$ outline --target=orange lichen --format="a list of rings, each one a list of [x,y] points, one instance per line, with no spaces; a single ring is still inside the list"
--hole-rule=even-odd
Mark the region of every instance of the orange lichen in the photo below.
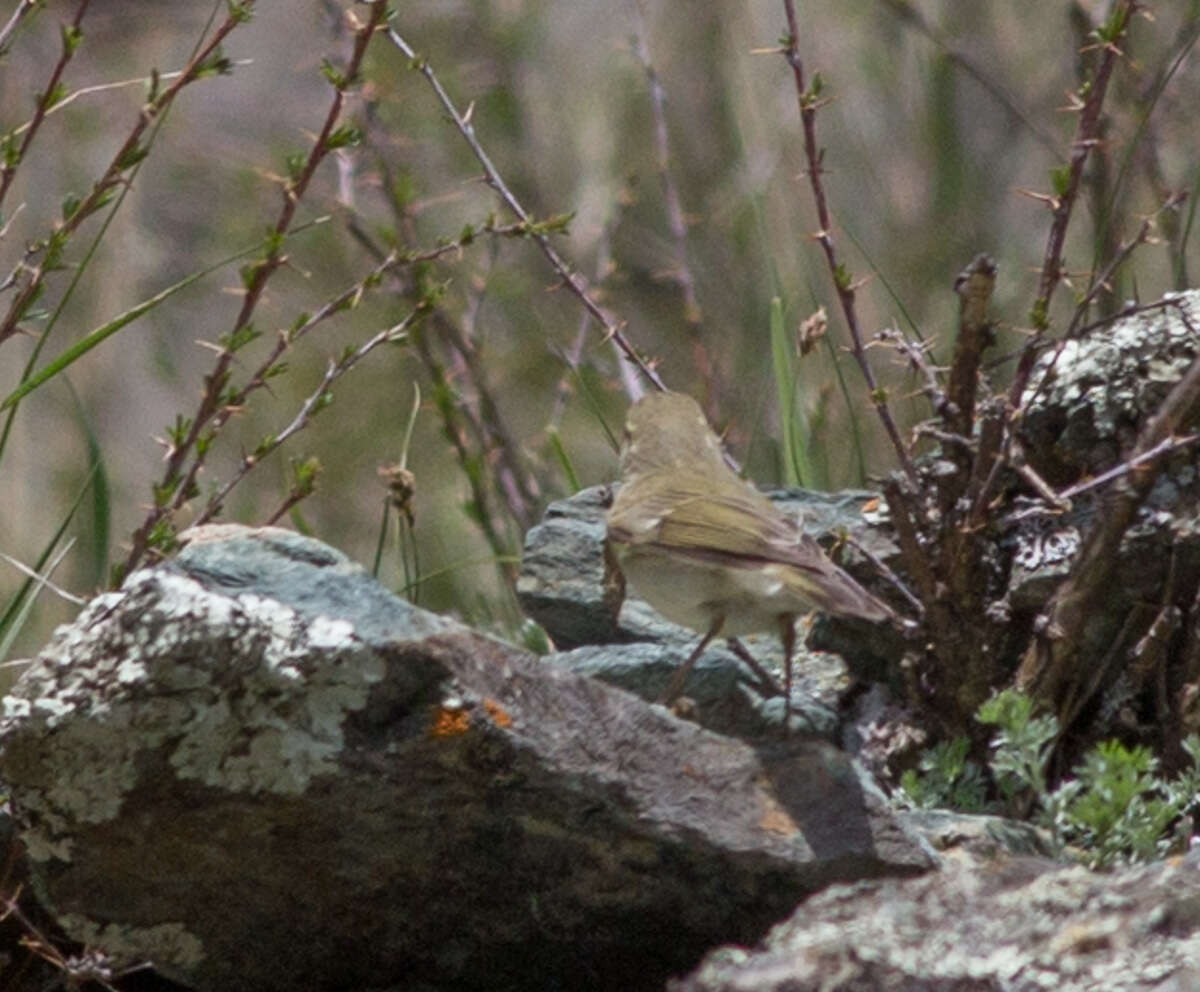
[[[496,701],[490,698],[486,698],[483,703],[485,710],[497,726],[504,728],[512,726],[513,721],[511,715]]]
[[[760,829],[770,833],[786,836],[791,836],[799,832],[799,827],[787,812],[773,797],[765,795],[762,798],[762,811],[760,815],[758,825]]]
[[[435,714],[431,732],[434,737],[446,737],[455,736],[466,732],[470,723],[470,717],[467,711],[461,708],[451,709],[444,707],[438,707]]]

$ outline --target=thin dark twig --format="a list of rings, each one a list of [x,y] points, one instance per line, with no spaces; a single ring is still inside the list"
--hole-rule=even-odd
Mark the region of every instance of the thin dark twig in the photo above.
[[[48,271],[58,264],[62,248],[83,222],[106,203],[112,190],[123,182],[125,173],[136,167],[144,151],[141,146],[141,138],[158,117],[169,107],[182,89],[197,79],[226,36],[245,20],[244,14],[231,12],[225,22],[214,32],[213,36],[193,57],[177,79],[154,99],[144,105],[135,124],[101,176],[93,185],[90,191],[54,229],[44,242],[35,242],[25,253],[28,276],[23,287],[15,293],[0,327],[0,343],[18,331],[20,321],[41,291]],[[38,252],[43,252],[43,261],[37,265],[29,265],[32,259]],[[36,128],[31,127],[26,137],[26,143]],[[253,0],[244,0],[246,9],[252,6]]]
[[[1136,0],[1121,0],[1109,20],[1121,26],[1116,37],[1104,47],[1104,53],[1081,108],[1062,193],[1049,199],[1053,209],[1053,218],[1046,245],[1037,293],[1031,314],[1035,332],[1023,349],[1008,394],[1009,410],[1019,410],[1042,339],[1049,328],[1049,309],[1052,296],[1062,278],[1063,270],[1062,254],[1068,226],[1078,194],[1084,166],[1100,135],[1101,125],[1101,112],[1109,83],[1118,59],[1123,55],[1119,43],[1125,38],[1129,22],[1140,5]]]
[[[211,497],[205,510],[196,520],[194,526],[206,523],[216,516],[230,492],[262,459],[280,447],[293,436],[309,426],[313,416],[330,398],[329,389],[334,383],[380,345],[403,340],[410,326],[422,313],[415,309],[400,322],[382,330],[336,361],[330,361],[320,383],[302,403],[293,420],[250,455],[246,456],[232,478]],[[268,523],[273,523],[284,511],[273,514]]]
[[[939,379],[939,370],[930,363],[928,353],[933,343],[928,340],[920,341],[908,338],[896,328],[884,328],[877,333],[878,339],[891,345],[906,358],[909,365],[919,373],[923,381],[922,390],[934,410],[941,414],[947,402],[947,397]]]
[[[798,50],[799,29],[794,0],[782,0],[789,30],[782,51],[793,73],[802,123],[808,176],[818,216],[819,229],[814,236],[822,248],[834,283],[850,338],[852,353],[866,382],[872,402],[896,453],[904,473],[913,483],[917,483],[917,473],[887,403],[886,393],[879,385],[867,358],[855,304],[855,287],[838,257],[832,234],[832,223],[822,179],[822,151],[818,144],[815,127],[817,109],[820,103],[817,94],[809,92],[806,84],[803,63]]]
[[[419,252],[391,251],[364,277],[326,302],[303,321],[287,331],[279,334],[274,345],[239,389],[227,395],[225,407],[213,421],[219,426],[223,425],[234,410],[244,407],[254,391],[267,386],[279,361],[290,347],[321,324],[346,311],[356,307],[369,288],[377,285],[382,277],[402,267],[430,261],[462,252],[466,241],[475,241],[479,231],[502,236],[524,237],[524,231],[516,225],[496,226],[486,224],[477,231],[473,228],[464,238]],[[416,316],[428,308],[419,308],[404,321],[380,333],[338,362],[331,363],[332,377],[327,373],[321,387],[312,394],[295,420],[279,434],[268,439],[253,453],[245,456],[234,477],[211,497],[193,526],[209,521],[218,514],[230,491],[265,457],[300,429],[306,426],[316,403],[335,379],[347,372],[371,351],[387,340],[397,341]]]
[[[1137,248],[1148,241],[1150,235],[1154,228],[1154,215],[1143,219],[1138,231],[1134,236],[1119,245],[1110,261],[1103,271],[1093,279],[1088,290],[1078,304],[1064,337],[1069,338],[1077,334],[1079,327],[1091,304],[1102,291],[1110,288],[1112,279],[1116,272],[1128,259]],[[1155,215],[1173,209],[1186,198],[1185,194],[1176,193],[1169,196]]]
[[[925,607],[921,601],[883,560],[850,535],[846,535],[841,539],[865,558],[879,574],[883,576],[905,599],[921,616],[925,613]]]
[[[614,340],[625,356],[659,389],[666,388],[658,374],[640,355],[623,333],[623,322],[619,322],[594,300],[585,279],[571,268],[555,249],[549,238],[508,187],[478,139],[468,116],[460,113],[427,60],[419,56],[403,37],[389,23],[385,35],[412,63],[422,74],[434,91],[439,101],[483,168],[486,180],[512,213],[522,222],[564,284],[578,299],[604,330],[606,339]]]
[[[893,474],[883,481],[883,491],[904,561],[915,581],[920,594],[921,601],[927,606],[936,602],[938,594],[938,581],[929,563],[929,558],[922,546],[916,523],[909,514],[910,505],[914,502],[904,490],[900,476]]]
[[[476,513],[472,515],[494,553],[494,559],[508,585],[515,582],[516,571],[511,553],[512,539],[507,523],[518,521],[517,506],[507,505],[508,519],[503,518],[498,507],[506,504],[492,492],[499,484],[498,474],[480,471],[474,451],[483,452],[485,458],[512,433],[498,435],[471,404],[453,400],[459,395],[454,376],[434,353],[423,327],[414,330],[411,340],[415,353],[432,381],[435,404],[470,488]],[[487,390],[487,381],[479,367],[469,364],[459,347],[463,335],[442,307],[433,309],[429,322],[437,331],[439,339],[447,341],[454,357],[467,372],[481,394]],[[375,258],[387,257],[379,242],[351,215],[348,226],[351,234]],[[389,275],[395,280],[398,292],[420,303],[425,297],[419,280],[399,280],[399,270],[393,268]],[[410,242],[416,238],[411,214],[389,197],[398,224]],[[518,447],[513,447],[512,471],[525,471],[523,455]],[[523,237],[529,236],[527,225],[519,222],[502,229]],[[386,162],[381,160],[381,168],[386,172]],[[530,479],[530,485],[536,486],[536,480]]]
[[[1016,417],[1024,402],[1030,378],[1050,327],[1050,301],[1063,275],[1063,248],[1074,205],[1078,196],[1084,165],[1100,138],[1102,127],[1101,112],[1108,86],[1117,61],[1123,54],[1118,44],[1126,37],[1129,22],[1140,5],[1137,0],[1120,0],[1105,29],[1114,36],[1105,44],[1099,66],[1080,106],[1080,115],[1061,192],[1055,197],[1042,197],[1052,205],[1053,217],[1046,245],[1037,294],[1030,315],[1034,331],[1023,347],[1006,398],[1008,418]],[[974,497],[971,517],[976,520],[991,500],[1000,477],[999,469],[1003,461],[1001,449],[1005,449],[1011,440],[1011,431],[993,432],[992,443],[980,446],[980,461],[985,462],[988,470],[986,481]]]
[[[1109,483],[1171,451],[1191,445],[1200,439],[1200,434],[1191,434],[1181,437],[1169,437],[1147,450],[1100,474],[1062,490],[1056,494],[1059,500],[1068,500],[1078,495]]]

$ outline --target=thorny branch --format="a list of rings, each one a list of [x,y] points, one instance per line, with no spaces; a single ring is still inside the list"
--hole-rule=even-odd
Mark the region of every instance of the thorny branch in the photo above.
[[[64,72],[74,53],[82,36],[81,25],[90,0],[80,0],[73,21],[62,31],[62,50],[44,89],[39,93],[33,116],[24,132],[25,136],[12,159],[0,167],[0,204],[5,199],[17,170],[42,123],[59,101],[59,87]],[[35,4],[23,0],[13,14],[0,35],[0,52],[19,21]]]
[[[799,31],[794,0],[783,0],[788,29],[783,53],[793,73],[801,117],[807,163],[807,174],[817,210],[819,229],[813,236],[822,247],[837,293],[851,342],[851,350],[867,385],[872,402],[896,453],[901,467],[912,482],[918,481],[916,471],[887,403],[886,392],[880,387],[866,354],[855,303],[856,288],[848,271],[838,258],[832,232],[832,220],[828,207],[822,177],[823,152],[818,143],[815,130],[817,109],[820,105],[819,87],[808,88],[798,47]]]
[[[244,6],[234,9],[205,45],[195,55],[177,79],[143,107],[137,121],[100,178],[94,183],[90,192],[74,205],[43,242],[36,243],[27,250],[22,266],[26,272],[24,284],[14,295],[4,319],[0,323],[0,343],[17,332],[21,321],[40,293],[47,273],[60,264],[62,252],[70,238],[85,220],[103,206],[126,172],[137,164],[145,154],[141,139],[150,126],[174,100],[180,91],[212,66],[223,39],[245,20],[244,11],[253,4],[253,0],[244,0]],[[29,142],[37,128],[31,126],[26,134],[25,145]],[[31,262],[40,251],[43,260],[36,265]],[[64,49],[71,46],[64,40]]]
[[[390,23],[386,30],[387,37],[418,69],[433,89],[439,101],[483,168],[486,180],[512,213],[524,224],[557,274],[604,330],[606,339],[614,341],[626,357],[659,389],[666,388],[658,374],[642,357],[624,335],[622,325],[594,300],[585,279],[571,268],[555,249],[547,233],[541,229],[509,188],[478,139],[470,119],[471,107],[465,114],[459,111],[426,59],[420,57]]]
[[[1062,252],[1072,212],[1078,193],[1085,163],[1100,137],[1102,108],[1109,83],[1118,60],[1123,54],[1120,46],[1125,39],[1129,23],[1140,6],[1137,0],[1121,0],[1109,19],[1108,38],[1105,42],[1101,60],[1081,108],[1076,133],[1071,146],[1071,155],[1061,182],[1061,191],[1049,200],[1052,207],[1052,219],[1036,296],[1031,313],[1035,333],[1024,346],[1008,395],[1008,402],[1011,412],[1019,409],[1042,340],[1049,328],[1049,310],[1052,296],[1063,275]]]
[[[334,95],[322,126],[304,163],[284,185],[282,208],[267,238],[265,255],[245,271],[242,305],[226,340],[233,341],[250,328],[250,320],[272,274],[285,262],[282,244],[315,171],[331,149],[331,139],[343,111],[347,90],[357,81],[366,49],[387,14],[385,0],[378,0],[370,5],[367,22],[357,27],[352,53],[345,71],[333,77]],[[226,389],[236,350],[232,345],[222,348],[212,371],[205,377],[205,389],[199,407],[183,437],[169,449],[161,482],[155,487],[156,499],[146,518],[132,536],[130,552],[118,572],[125,575],[142,560],[159,526],[196,494],[196,479],[205,459],[197,456],[185,471],[188,457],[194,452],[206,448],[211,437],[233,415]],[[216,34],[233,29],[228,22]],[[216,41],[205,47],[206,52],[212,49]],[[180,87],[186,75],[173,85]]]

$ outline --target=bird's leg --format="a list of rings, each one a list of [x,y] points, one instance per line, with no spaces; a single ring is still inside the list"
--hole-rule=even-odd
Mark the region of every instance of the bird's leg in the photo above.
[[[770,695],[782,695],[783,691],[777,682],[754,658],[746,647],[738,638],[727,638],[728,646],[751,670],[759,679],[762,687]]]
[[[724,616],[718,616],[713,622],[708,631],[681,667],[677,670],[660,701],[664,705],[671,705],[681,693],[687,678],[700,655],[708,645],[718,634],[724,623]]]
[[[785,682],[784,737],[789,736],[790,730],[792,675],[792,666],[796,635],[795,630],[796,617],[792,614],[786,614],[780,617],[781,627],[781,639],[783,648],[785,665]]]

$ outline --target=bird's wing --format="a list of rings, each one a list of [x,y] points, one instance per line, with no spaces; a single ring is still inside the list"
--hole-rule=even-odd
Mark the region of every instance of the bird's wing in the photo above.
[[[710,476],[675,469],[671,473],[648,477],[619,490],[609,517],[609,534],[615,539],[632,545],[654,544],[681,554],[712,559],[728,556],[805,565],[794,557],[803,533],[762,494],[738,480],[739,486],[713,487]]]
[[[880,620],[892,615],[890,608],[870,594],[828,557],[819,544],[754,488],[721,486],[715,493],[710,480],[703,473],[686,474],[676,469],[668,476],[642,479],[619,490],[608,519],[608,539],[634,547],[656,547],[680,556],[743,567],[753,562],[791,566],[779,575],[799,596],[825,612]]]

